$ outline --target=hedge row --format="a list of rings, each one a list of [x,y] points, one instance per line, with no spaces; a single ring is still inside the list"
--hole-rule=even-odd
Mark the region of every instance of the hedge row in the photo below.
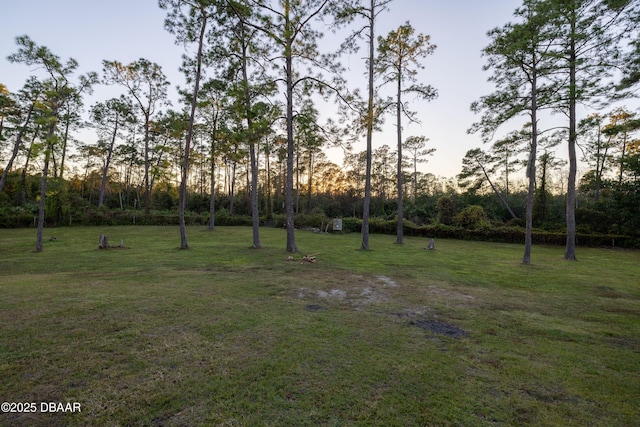
[[[403,232],[405,236],[412,236],[428,238],[441,238],[465,240],[523,244],[525,236],[525,229],[517,227],[494,227],[471,230],[460,227],[440,224],[420,226],[404,220]],[[603,234],[592,234],[578,233],[576,237],[576,243],[581,246],[598,247],[640,248],[640,236],[627,236]],[[552,232],[541,230],[534,230],[532,234],[532,240],[534,244],[554,245],[562,246],[566,245],[566,233],[560,232]],[[390,221],[372,217],[369,224],[370,233],[387,234],[396,234],[397,221]],[[344,218],[343,223],[343,232],[360,232],[363,220],[352,218]]]
[[[179,215],[175,212],[153,212],[146,214],[141,211],[111,211],[91,210],[82,215],[72,215],[62,221],[49,217],[45,218],[45,226],[49,227],[73,225],[96,226],[137,225],[179,225]],[[20,228],[35,227],[37,222],[37,214],[24,210],[14,210],[10,211],[0,211],[0,228]],[[215,224],[222,226],[252,226],[251,217],[238,215],[230,216],[224,210],[215,216]],[[185,213],[185,221],[187,225],[207,225],[209,220],[209,214]]]
[[[524,243],[524,229],[520,227],[488,227],[470,230],[461,227],[439,224],[419,226],[409,221],[404,221],[404,235],[428,238],[440,238],[511,243]],[[77,217],[72,216],[68,219],[69,223],[61,224],[48,218],[46,226],[75,225],[109,226],[122,225],[179,225],[179,218],[176,212],[153,212],[147,215],[140,211],[102,211],[94,210]],[[627,236],[603,234],[590,234],[578,233],[576,243],[581,246],[604,247],[640,248],[640,236]],[[27,210],[2,210],[0,214],[0,228],[20,228],[35,227],[37,218],[33,213]],[[296,227],[301,229],[312,228],[333,231],[333,222],[320,213],[296,215],[294,220]],[[533,230],[532,239],[534,244],[556,245],[563,246],[566,242],[566,234],[561,232],[552,232],[541,230]],[[216,213],[215,224],[222,226],[252,226],[251,216],[230,215],[224,210]],[[371,217],[369,224],[370,232],[376,234],[396,234],[397,221]],[[342,218],[342,233],[361,232],[362,220],[355,218]],[[185,218],[187,225],[208,225],[209,214],[186,213]],[[284,215],[275,215],[269,219],[261,218],[261,225],[284,228],[286,223]]]

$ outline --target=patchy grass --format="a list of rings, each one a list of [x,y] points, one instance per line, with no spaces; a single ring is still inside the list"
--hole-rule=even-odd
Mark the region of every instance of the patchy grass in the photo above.
[[[578,248],[579,262],[562,261],[563,248],[534,246],[532,266],[521,265],[521,246],[438,240],[435,251],[424,250],[427,240],[406,238],[406,245],[396,245],[392,236],[371,235],[371,251],[358,251],[360,235],[331,235],[297,232],[296,239],[301,252],[289,262],[283,230],[261,229],[263,249],[252,250],[249,228],[189,229],[190,250],[178,250],[179,232],[173,226],[47,229],[58,240],[46,241],[44,253],[33,253],[34,230],[0,230],[0,400],[12,402],[58,402],[80,402],[80,413],[0,413],[0,425],[59,426],[65,425],[244,426],[341,426],[350,425],[373,426],[635,426],[640,416],[640,252]],[[105,231],[113,244],[125,243],[126,249],[97,250],[98,235]],[[303,254],[317,255],[317,264],[299,262]]]

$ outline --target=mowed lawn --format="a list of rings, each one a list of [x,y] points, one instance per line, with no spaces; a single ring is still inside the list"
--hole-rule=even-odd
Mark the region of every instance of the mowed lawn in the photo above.
[[[371,235],[371,251],[359,251],[360,234],[332,235],[297,231],[298,254],[286,254],[284,230],[261,228],[262,250],[251,249],[251,228],[222,226],[212,233],[200,227],[188,228],[190,250],[180,250],[178,227],[47,228],[44,253],[34,253],[35,230],[0,230],[0,401],[35,403],[37,411],[0,413],[0,425],[11,426],[524,426],[637,426],[640,419],[640,252],[578,247],[578,262],[563,261],[564,248],[534,246],[531,266],[521,265],[523,246],[436,239],[434,251],[425,250],[427,239],[407,238],[405,245],[396,245],[394,236]],[[80,404],[81,411],[41,412],[43,402]],[[98,236],[105,232],[114,246],[124,240],[125,248],[98,250]],[[301,262],[302,255],[315,255],[317,263]]]

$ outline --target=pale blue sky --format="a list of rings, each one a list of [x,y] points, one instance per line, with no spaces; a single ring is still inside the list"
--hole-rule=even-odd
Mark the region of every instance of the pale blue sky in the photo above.
[[[466,134],[466,130],[477,118],[468,110],[471,102],[492,91],[492,86],[485,81],[489,74],[482,72],[481,49],[487,45],[486,32],[511,20],[513,10],[521,4],[520,0],[395,0],[390,5],[390,11],[381,14],[377,34],[384,35],[408,20],[417,31],[431,36],[431,41],[438,46],[434,54],[423,62],[426,68],[420,74],[420,82],[433,85],[439,91],[439,98],[429,103],[415,103],[413,107],[423,124],[405,126],[404,136],[424,135],[430,139],[429,145],[438,150],[422,170],[442,176],[452,177],[459,173],[462,159],[467,150],[481,145],[480,137]],[[71,57],[77,59],[83,72],[92,70],[100,72],[102,59],[118,60],[125,63],[143,57],[161,65],[172,84],[182,84],[182,77],[178,69],[183,48],[174,44],[173,37],[163,29],[164,13],[157,5],[157,0],[33,0],[7,2],[2,8],[3,24],[0,28],[0,79],[12,92],[20,89],[31,70],[22,64],[10,64],[5,57],[16,51],[15,37],[26,33],[37,43],[48,47],[63,59]],[[344,59],[356,80],[353,85],[365,90],[363,52]],[[374,148],[386,144],[395,147],[395,129],[389,116],[384,132],[374,135]],[[108,88],[99,87],[92,98],[87,100],[87,106],[110,95]],[[82,139],[95,138],[90,131],[81,135]],[[336,156],[333,161],[341,162]]]

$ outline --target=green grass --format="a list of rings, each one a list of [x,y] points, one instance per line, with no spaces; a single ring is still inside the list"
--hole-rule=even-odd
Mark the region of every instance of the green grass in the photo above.
[[[46,241],[44,253],[34,253],[35,230],[0,230],[0,400],[14,402],[68,402],[80,402],[82,413],[0,414],[0,425],[294,426],[636,426],[640,415],[640,252],[578,248],[579,262],[563,261],[563,248],[534,246],[532,266],[521,265],[522,247],[517,245],[439,240],[434,251],[426,251],[427,240],[407,238],[405,245],[395,245],[393,236],[371,235],[371,251],[359,251],[360,235],[330,235],[298,232],[296,261],[287,260],[284,230],[261,229],[263,249],[252,250],[250,228],[189,229],[190,250],[178,250],[179,234],[176,227],[116,227],[46,229],[57,241]],[[98,236],[104,231],[115,245],[123,238],[126,249],[97,250]],[[456,338],[420,326],[441,324],[467,333]],[[303,254],[316,254],[317,264],[299,262]]]

